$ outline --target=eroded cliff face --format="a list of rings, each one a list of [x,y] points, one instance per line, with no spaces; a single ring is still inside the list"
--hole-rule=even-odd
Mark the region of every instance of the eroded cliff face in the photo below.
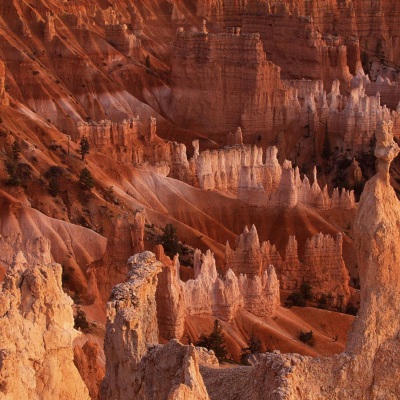
[[[0,340],[0,397],[6,399],[28,398],[33,399],[78,398],[89,399],[89,393],[73,362],[72,341],[78,333],[73,328],[74,323],[71,298],[64,293],[61,286],[62,267],[58,264],[43,264],[30,267],[21,253],[17,253],[14,263],[5,276],[0,295],[0,319],[1,323]]]
[[[304,254],[301,261],[299,260],[297,240],[294,236],[289,237],[284,257],[281,256],[274,245],[267,241],[260,244],[256,228],[254,224],[249,232],[247,226],[237,240],[236,248],[232,249],[227,242],[225,256],[226,268],[230,268],[236,274],[247,274],[248,276],[261,275],[273,265],[280,283],[281,290],[299,290],[302,283],[307,282],[313,287],[313,294],[317,300],[325,296],[332,299],[332,306],[344,308],[347,304],[350,297],[349,280],[349,275],[342,257],[342,234],[338,234],[336,238],[320,233],[308,239],[305,244]]]
[[[106,374],[101,391],[101,399],[175,399],[209,400],[208,395],[199,372],[198,361],[196,351],[193,346],[184,346],[174,340],[165,346],[157,346],[158,340],[158,333],[156,301],[157,276],[161,270],[162,266],[153,253],[146,252],[135,255],[128,260],[130,269],[128,281],[118,285],[113,290],[110,301],[107,306],[107,329],[105,341],[106,367]]]
[[[110,292],[115,285],[124,281],[128,271],[126,260],[133,254],[139,253],[144,250],[144,244],[143,240],[144,236],[145,212],[142,210],[135,213],[133,217],[133,222],[129,219],[127,214],[118,216],[114,222],[104,255],[101,259],[89,265],[87,272],[89,279],[87,298],[91,303],[97,302],[104,308],[104,303],[108,300]]]
[[[283,99],[284,94],[278,66],[266,60],[266,56],[258,34],[241,35],[239,30],[223,34],[211,34],[206,31],[197,33],[187,32],[179,29],[174,46],[172,60],[172,78],[173,82],[172,93],[171,118],[180,126],[187,128],[202,128],[209,132],[227,132],[236,130],[239,125],[246,132],[258,134],[277,125],[278,121],[274,120],[274,110]],[[192,88],[188,92],[187,87]]]
[[[399,7],[397,3],[387,0],[376,3],[370,3],[356,0],[343,3],[335,1],[329,1],[322,4],[318,2],[308,2],[301,0],[292,0],[284,2],[277,0],[269,1],[245,0],[241,1],[231,0],[196,0],[197,14],[221,26],[241,26],[250,32],[257,28],[265,41],[274,47],[278,47],[286,53],[286,47],[295,36],[298,41],[300,53],[295,50],[292,54],[281,59],[283,69],[293,67],[293,60],[312,63],[311,71],[304,71],[305,74],[318,70],[317,64],[318,60],[317,56],[321,50],[318,46],[311,46],[312,41],[317,35],[325,42],[321,51],[328,53],[330,58],[334,61],[335,42],[347,44],[349,54],[349,65],[353,74],[355,63],[360,56],[359,48],[363,48],[361,55],[365,57],[385,58],[386,62],[391,62],[398,66],[398,55],[393,50],[400,32],[394,16],[398,15]],[[282,53],[275,51],[273,56],[282,57]],[[265,38],[262,32],[269,33]],[[289,36],[288,32],[295,33]]]
[[[185,331],[185,321],[198,316],[230,322],[234,319],[240,310],[246,310],[259,317],[265,317],[272,314],[280,303],[279,292],[279,282],[273,266],[268,266],[263,270],[251,271],[249,267],[246,271],[234,272],[229,268],[224,276],[218,276],[215,261],[213,254],[209,251],[202,255],[200,251],[196,250],[194,256],[194,278],[184,282],[179,278],[179,262],[177,256],[172,263],[163,253],[163,249],[160,245],[157,249],[157,258],[163,262],[162,272],[159,276],[160,280],[157,289],[157,301],[160,335],[165,339],[182,338]]]

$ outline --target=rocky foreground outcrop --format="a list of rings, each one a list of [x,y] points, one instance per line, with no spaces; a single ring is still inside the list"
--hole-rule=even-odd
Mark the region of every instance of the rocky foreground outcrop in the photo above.
[[[30,269],[22,253],[18,253],[12,266],[6,274],[0,294],[0,399],[41,399],[45,400],[60,399],[89,399],[89,393],[74,364],[73,357],[72,343],[77,333],[73,326],[72,299],[63,292],[61,285],[62,268],[59,264],[37,265]]]
[[[107,328],[105,342],[106,366],[106,374],[101,391],[101,399],[166,399],[175,400],[182,399],[205,400],[209,399],[199,371],[197,352],[193,346],[184,346],[174,340],[165,346],[157,346],[158,340],[158,329],[155,293],[157,285],[157,275],[161,270],[162,264],[156,260],[155,254],[148,252],[135,255],[129,259],[130,271],[128,281],[118,285],[113,289],[110,301],[107,306]]]

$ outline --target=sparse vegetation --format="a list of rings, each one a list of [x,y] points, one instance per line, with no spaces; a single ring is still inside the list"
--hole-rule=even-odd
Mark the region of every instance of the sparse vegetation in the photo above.
[[[145,64],[148,69],[151,69],[151,60],[149,55],[147,55],[145,59]]]
[[[86,155],[89,154],[90,150],[90,146],[89,142],[85,136],[83,136],[80,141],[80,145],[79,154],[81,154],[81,158],[83,162],[84,160]]]
[[[312,287],[309,283],[310,282],[303,282],[300,287],[300,291],[298,292],[294,292],[289,295],[284,303],[285,306],[289,308],[293,306],[304,307],[306,306],[306,302],[309,301],[313,300]]]
[[[160,238],[160,243],[163,245],[166,256],[167,254],[169,257],[173,257],[177,254],[182,255],[182,249],[180,244],[178,238],[176,231],[176,227],[172,224],[167,224],[163,229],[163,234]]]
[[[206,335],[202,334],[197,342],[196,341],[196,346],[204,347],[209,350],[213,350],[215,354],[219,361],[226,359],[227,355],[227,351],[224,344],[224,335],[222,329],[222,327],[217,319],[214,322],[214,326],[213,330],[210,335]]]
[[[86,313],[83,310],[82,311],[78,305],[77,309],[76,314],[74,317],[74,328],[83,332],[87,332],[89,329],[89,324],[86,317]]]
[[[247,364],[246,359],[246,357],[250,354],[256,354],[261,353],[261,341],[258,337],[253,334],[252,335],[249,340],[249,344],[248,347],[244,348],[241,349],[241,360],[240,360],[242,364]]]
[[[315,341],[313,336],[313,332],[311,329],[309,332],[305,332],[301,331],[298,338],[299,338],[299,340],[308,345],[312,347],[313,346],[314,346]]]
[[[291,308],[292,306],[305,307],[306,303],[306,302],[303,295],[299,292],[292,292],[287,298],[284,303],[285,307]]]
[[[354,306],[351,302],[349,302],[346,308],[345,313],[351,315],[355,315],[353,316],[357,315],[358,311],[358,308]]]
[[[64,170],[62,167],[56,166],[51,166],[48,170],[44,175],[49,181],[48,191],[52,196],[56,196],[58,195],[60,191],[59,178],[60,177],[64,174]]]
[[[87,191],[91,190],[94,186],[94,180],[89,170],[85,167],[86,168],[83,168],[80,174],[79,181],[80,184],[83,190]]]
[[[9,159],[4,162],[8,176],[7,185],[12,186],[26,186],[27,180],[32,178],[32,170],[31,166],[25,163],[19,163],[21,150],[19,143],[15,140],[11,148],[11,155]]]

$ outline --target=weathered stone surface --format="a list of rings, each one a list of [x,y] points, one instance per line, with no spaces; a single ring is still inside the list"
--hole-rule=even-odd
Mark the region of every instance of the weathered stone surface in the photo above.
[[[261,270],[261,261],[252,269],[248,267],[248,275],[243,271],[235,273],[229,268],[223,277],[218,276],[214,257],[210,250],[203,256],[199,250],[195,250],[194,261],[195,278],[184,282],[179,279],[179,262],[177,258],[172,262],[164,256],[162,249],[158,248],[158,257],[164,263],[157,291],[157,300],[159,307],[160,334],[164,339],[181,338],[184,333],[184,319],[197,316],[204,316],[221,319],[228,322],[232,321],[239,310],[244,309],[260,317],[271,315],[279,304],[279,284],[274,268],[268,265],[265,270]],[[256,258],[258,254],[251,255],[251,249],[247,249],[247,255]],[[254,246],[255,252],[258,247]]]
[[[92,302],[101,300],[105,302],[109,298],[109,294],[115,285],[124,281],[128,271],[126,260],[133,254],[138,253],[144,250],[144,236],[145,214],[143,210],[138,210],[133,217],[134,221],[133,224],[127,215],[120,215],[114,222],[104,255],[101,259],[95,262],[88,267],[87,271],[90,283],[88,297]]]
[[[157,275],[161,272],[162,265],[151,252],[144,252],[129,258],[130,271],[128,281],[118,285],[114,288],[107,309],[107,328],[105,342],[106,366],[106,375],[102,385],[101,398],[106,399],[165,399],[178,400],[182,399],[199,400],[209,400],[208,395],[199,372],[196,350],[193,346],[184,346],[174,340],[163,346],[154,346],[158,341],[158,332],[156,302]]]
[[[99,399],[99,389],[105,373],[104,368],[98,363],[99,348],[98,344],[88,340],[82,347],[78,346],[74,346],[74,363],[78,370],[80,375],[88,388],[90,397],[93,400]]]
[[[307,282],[312,286],[315,299],[325,296],[330,297],[333,306],[344,308],[350,298],[349,281],[349,275],[342,257],[342,235],[338,233],[336,240],[329,235],[317,234],[306,241],[303,260],[299,262],[297,241],[294,236],[289,237],[284,260],[276,249],[268,242],[264,242],[260,245],[257,231],[254,224],[250,231],[246,228],[238,239],[235,250],[232,250],[228,243],[226,247],[226,268],[230,268],[236,274],[244,274],[259,277],[269,271],[270,266],[274,265],[282,290],[299,290],[303,282]]]
[[[27,269],[27,264],[22,254],[18,252],[14,265],[7,271],[0,295],[0,319],[1,323],[0,338],[0,399],[51,399],[72,398],[89,399],[89,393],[73,362],[72,341],[78,333],[73,328],[72,299],[63,292],[61,285],[62,268],[59,264],[37,265]]]

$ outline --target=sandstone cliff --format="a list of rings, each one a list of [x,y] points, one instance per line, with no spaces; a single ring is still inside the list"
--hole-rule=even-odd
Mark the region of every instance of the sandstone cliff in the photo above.
[[[280,302],[279,297],[279,282],[276,275],[275,270],[272,266],[268,266],[263,270],[259,269],[255,271],[248,269],[249,273],[242,271],[235,273],[229,268],[223,277],[218,276],[214,257],[209,250],[204,256],[199,250],[195,250],[194,261],[194,278],[184,282],[179,279],[179,263],[177,258],[172,262],[165,257],[161,248],[157,248],[158,258],[164,262],[157,291],[157,298],[160,334],[164,339],[182,338],[185,327],[185,319],[189,319],[199,316],[231,322],[240,310],[246,310],[259,317],[264,317],[273,313]]]
[[[89,399],[89,393],[73,362],[72,342],[77,333],[73,328],[72,299],[63,292],[61,285],[61,276],[62,270],[59,264],[38,265],[29,267],[21,252],[17,253],[14,263],[5,276],[0,296],[1,319],[0,344],[1,351],[0,374],[0,398],[9,399],[26,398],[35,399],[76,398]]]
[[[114,288],[107,309],[107,329],[105,341],[106,365],[106,374],[102,388],[102,398],[107,399],[117,398],[121,400],[134,398],[139,399],[167,399],[176,400],[181,399],[208,400],[209,398],[200,375],[196,351],[193,347],[187,347],[174,340],[165,346],[155,346],[158,342],[158,333],[156,303],[157,274],[161,271],[161,263],[156,260],[155,255],[149,252],[145,252],[129,258],[130,271],[128,281],[118,285]]]
[[[128,271],[126,261],[131,255],[144,251],[144,244],[143,240],[144,236],[145,212],[137,210],[133,217],[134,222],[131,222],[127,215],[121,215],[117,217],[113,224],[109,240],[103,257],[90,265],[87,270],[89,278],[88,299],[92,302],[96,301],[101,303],[106,302],[112,289],[115,285],[124,281]]]
[[[336,240],[329,235],[317,234],[306,241],[303,259],[299,261],[298,246],[295,236],[290,236],[283,259],[274,246],[267,242],[260,244],[256,228],[253,224],[250,232],[246,227],[238,239],[234,251],[227,242],[225,260],[226,268],[230,268],[236,274],[246,274],[250,276],[263,274],[273,265],[279,280],[281,289],[288,290],[299,290],[303,282],[308,282],[312,287],[315,300],[325,296],[332,298],[332,306],[344,308],[350,298],[349,281],[349,275],[342,257],[342,235],[338,233]]]

